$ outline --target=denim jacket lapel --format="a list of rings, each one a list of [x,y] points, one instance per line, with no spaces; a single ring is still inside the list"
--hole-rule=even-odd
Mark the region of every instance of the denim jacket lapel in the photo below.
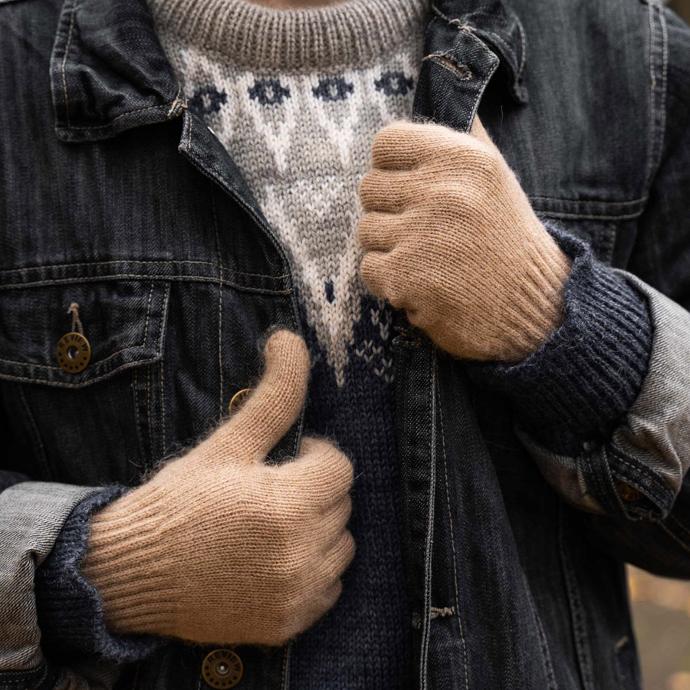
[[[128,129],[177,117],[185,107],[180,87],[155,33],[152,16],[144,0],[64,0],[50,63],[51,88],[54,107],[56,133],[60,140],[74,142],[106,139]]]

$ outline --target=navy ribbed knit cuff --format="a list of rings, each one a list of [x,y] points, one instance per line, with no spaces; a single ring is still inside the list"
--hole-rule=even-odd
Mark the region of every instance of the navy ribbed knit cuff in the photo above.
[[[108,487],[89,496],[78,504],[67,519],[49,556],[39,568],[36,575],[36,593],[39,622],[45,649],[64,658],[94,655],[119,663],[132,662],[145,658],[163,643],[162,639],[146,636],[121,636],[110,633],[106,627],[103,606],[97,590],[81,573],[80,566],[86,551],[89,533],[89,521],[92,514],[124,493],[125,487]]]
[[[638,395],[648,367],[652,341],[652,327],[647,302],[625,278],[593,257],[591,249],[582,241],[556,228],[548,228],[561,248],[572,260],[571,274],[564,288],[564,319],[562,324],[536,352],[517,364],[477,364],[470,367],[472,378],[511,399],[518,425],[540,444],[557,453],[575,456],[581,452],[585,443],[601,444],[607,442],[616,426],[621,423]]]

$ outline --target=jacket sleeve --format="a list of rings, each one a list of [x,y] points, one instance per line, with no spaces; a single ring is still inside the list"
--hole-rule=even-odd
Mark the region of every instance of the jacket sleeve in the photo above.
[[[0,481],[5,488],[0,495],[0,552],[2,556],[0,563],[0,688],[5,683],[14,682],[13,687],[40,687],[50,673],[41,649],[41,636],[38,624],[34,584],[36,572],[51,551],[64,523],[75,506],[92,492],[92,488],[52,483],[24,481],[22,476],[0,471]]]
[[[581,519],[588,523],[593,538],[604,545],[608,552],[658,574],[690,578],[690,410],[690,175],[690,29],[669,11],[667,15],[669,53],[665,136],[660,164],[650,189],[646,208],[639,221],[638,234],[628,271],[618,271],[597,262],[555,230],[562,247],[573,259],[573,273],[566,287],[564,324],[537,353],[517,365],[484,367],[477,373],[483,380],[513,400],[519,435],[546,478],[570,504],[582,509]]]
[[[640,221],[638,238],[629,267],[639,287],[648,296],[655,332],[650,368],[641,393],[631,411],[628,424],[618,431],[617,445],[641,467],[650,468],[671,495],[672,501],[655,519],[632,523],[624,513],[612,521],[596,515],[586,516],[597,539],[624,559],[657,574],[690,578],[690,476],[687,472],[690,460],[690,28],[669,10],[667,16],[669,55],[667,101],[667,124],[663,158],[649,197],[647,208]]]
[[[0,470],[0,633],[0,690],[20,687],[47,688],[75,687],[91,690],[110,687],[109,667],[116,676],[115,664],[144,658],[162,644],[162,640],[140,636],[121,637],[108,633],[99,594],[80,572],[80,565],[88,540],[88,523],[92,513],[121,494],[124,487],[84,487],[57,483],[32,481],[19,473]],[[89,660],[97,660],[99,665],[89,668]],[[91,670],[97,675],[89,681]]]

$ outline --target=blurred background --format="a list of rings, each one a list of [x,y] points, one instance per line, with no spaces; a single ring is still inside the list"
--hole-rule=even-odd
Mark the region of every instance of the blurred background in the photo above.
[[[671,0],[670,5],[682,16],[688,21],[690,22],[690,0]]]
[[[686,21],[690,21],[690,0],[673,0],[670,4],[677,13],[685,17]]]
[[[633,613],[641,658],[645,690],[690,690],[690,583],[656,578],[631,568],[629,572],[631,598],[633,602]],[[690,0],[671,0],[670,6],[690,24]]]

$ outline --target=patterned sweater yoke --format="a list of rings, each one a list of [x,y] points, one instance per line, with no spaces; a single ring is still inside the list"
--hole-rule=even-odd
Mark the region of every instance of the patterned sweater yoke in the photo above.
[[[319,9],[288,11],[272,10],[241,0],[153,0],[154,13],[164,47],[184,84],[190,108],[202,116],[234,158],[266,216],[288,251],[307,320],[340,386],[344,384],[354,325],[360,320],[363,289],[356,272],[360,256],[354,235],[358,213],[357,186],[369,164],[371,142],[376,131],[393,119],[409,118],[421,48],[421,28],[427,0],[355,0]]]

